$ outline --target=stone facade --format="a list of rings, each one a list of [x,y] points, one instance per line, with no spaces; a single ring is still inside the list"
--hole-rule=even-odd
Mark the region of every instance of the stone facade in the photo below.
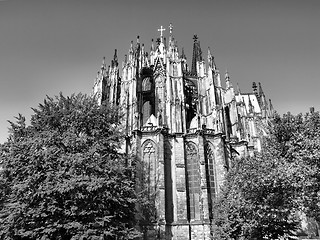
[[[153,220],[145,224],[145,239],[172,239],[176,240],[199,239],[211,239],[212,203],[214,199],[218,194],[226,172],[236,158],[248,155],[261,149],[261,136],[267,134],[265,128],[268,119],[273,113],[271,101],[267,101],[260,84],[253,83],[253,93],[241,93],[238,87],[235,91],[227,71],[224,77],[225,87],[222,86],[220,73],[216,65],[215,60],[209,48],[207,54],[207,60],[203,59],[199,41],[196,34],[193,39],[193,55],[190,69],[183,49],[179,53],[177,43],[172,33],[172,28],[170,24],[168,41],[163,37],[161,28],[161,35],[156,42],[151,42],[151,50],[147,52],[144,45],[140,43],[139,36],[136,45],[132,43],[120,69],[116,51],[110,67],[106,68],[105,59],[94,83],[93,91],[99,102],[107,101],[113,105],[120,105],[124,115],[124,126],[126,133],[125,151],[134,156],[141,162],[140,170],[137,175],[137,192],[151,196],[155,211]]]

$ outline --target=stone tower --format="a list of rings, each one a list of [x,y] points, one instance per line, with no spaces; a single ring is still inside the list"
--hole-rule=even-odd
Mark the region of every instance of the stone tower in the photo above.
[[[109,68],[104,61],[94,83],[93,91],[99,102],[107,101],[112,104],[121,106],[124,116],[124,124],[126,135],[125,149],[127,153],[137,157],[141,164],[137,177],[137,191],[148,196],[154,207],[152,219],[144,222],[145,239],[211,239],[212,203],[219,192],[219,188],[223,182],[225,173],[237,157],[245,156],[259,150],[261,146],[261,136],[267,134],[264,129],[268,118],[273,112],[271,103],[267,101],[260,84],[258,88],[253,82],[253,93],[241,93],[239,88],[235,91],[228,72],[225,72],[223,88],[220,73],[216,65],[214,57],[209,48],[205,60],[197,36],[193,36],[193,54],[190,69],[183,48],[180,53],[172,32],[173,28],[170,23],[168,42],[163,35],[164,27],[159,28],[160,36],[154,44],[152,40],[150,51],[146,51],[145,47],[138,38],[136,43],[132,43],[120,69],[116,50]]]

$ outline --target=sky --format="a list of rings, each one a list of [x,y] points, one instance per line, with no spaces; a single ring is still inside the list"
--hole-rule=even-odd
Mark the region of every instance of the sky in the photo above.
[[[131,39],[135,42],[138,35],[147,50],[151,45],[151,39],[159,37],[157,29],[161,26],[167,29],[163,36],[168,36],[168,26],[172,22],[174,35],[180,49],[183,47],[191,65],[193,34],[198,34],[205,60],[208,46],[214,55],[216,64],[223,75],[227,68],[234,86],[238,83],[242,92],[252,92],[252,81],[261,82],[265,95],[272,100],[274,108],[281,114],[289,111],[295,114],[309,111],[311,105],[320,110],[320,0],[314,0],[191,0],[163,0],[159,1],[149,0],[112,1],[106,0],[0,0],[0,144],[7,140],[9,121],[13,121],[20,112],[29,122],[32,112],[31,107],[36,108],[47,96],[55,96],[61,92],[67,96],[73,93],[91,93],[95,77],[105,55],[107,62],[113,58],[114,49],[118,49],[118,57],[121,63],[128,51]]]

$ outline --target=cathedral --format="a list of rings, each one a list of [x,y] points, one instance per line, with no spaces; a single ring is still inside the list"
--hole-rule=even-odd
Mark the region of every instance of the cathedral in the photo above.
[[[152,40],[149,52],[138,37],[136,43],[131,42],[128,53],[120,67],[116,50],[110,65],[107,66],[104,59],[93,86],[93,93],[100,103],[106,101],[121,108],[126,138],[124,148],[127,154],[136,157],[140,163],[137,175],[137,192],[147,197],[153,203],[154,211],[146,217],[140,216],[145,239],[196,240],[212,239],[211,226],[213,201],[218,194],[225,174],[237,158],[250,155],[261,149],[261,136],[267,135],[266,126],[273,113],[271,101],[267,100],[260,84],[252,83],[252,92],[244,93],[233,86],[228,72],[221,75],[209,47],[204,57],[197,35],[193,36],[193,55],[189,65],[183,49],[178,49],[171,23],[167,32],[168,41],[164,35],[165,28],[158,29],[160,37],[156,41]]]

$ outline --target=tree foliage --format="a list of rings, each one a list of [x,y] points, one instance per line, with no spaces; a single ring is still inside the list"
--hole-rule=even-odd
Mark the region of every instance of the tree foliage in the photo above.
[[[214,232],[217,239],[277,239],[282,236],[293,236],[299,227],[299,213],[303,212],[309,217],[313,217],[319,224],[320,216],[320,131],[320,117],[318,111],[304,115],[300,114],[295,116],[289,113],[281,116],[275,116],[271,125],[269,137],[264,140],[264,145],[261,153],[256,153],[254,156],[235,160],[234,165],[227,175],[221,195],[216,201],[214,209]]]
[[[310,217],[314,218],[320,224],[320,116],[319,112],[311,112],[302,117],[302,114],[295,116],[288,113],[281,118],[276,119],[277,125],[281,127],[280,129],[275,129],[275,133],[279,133],[276,135],[281,135],[281,132],[290,132],[288,138],[283,140],[278,140],[282,145],[282,153],[289,163],[299,166],[298,170],[296,173],[302,183],[299,189],[303,208],[303,211]]]
[[[106,104],[99,106],[93,98],[80,94],[65,98],[62,94],[54,98],[48,97],[34,111],[30,126],[26,126],[25,118],[19,114],[16,123],[10,122],[11,126],[9,140],[2,147],[3,170],[1,171],[0,182],[1,192],[6,194],[0,195],[0,233],[1,239],[99,239],[103,237],[109,239],[132,239],[136,233],[134,229],[134,213],[136,198],[134,190],[133,169],[128,165],[126,157],[118,152],[123,140],[117,110],[111,108]]]
[[[219,199],[217,200],[214,213],[214,220],[217,228],[216,231],[217,239],[278,239],[280,236],[289,235],[295,230],[298,224],[298,220],[295,215],[297,208],[297,203],[295,197],[295,189],[293,185],[294,177],[282,159],[267,153],[262,153],[252,157],[239,159],[227,175],[226,183]]]

